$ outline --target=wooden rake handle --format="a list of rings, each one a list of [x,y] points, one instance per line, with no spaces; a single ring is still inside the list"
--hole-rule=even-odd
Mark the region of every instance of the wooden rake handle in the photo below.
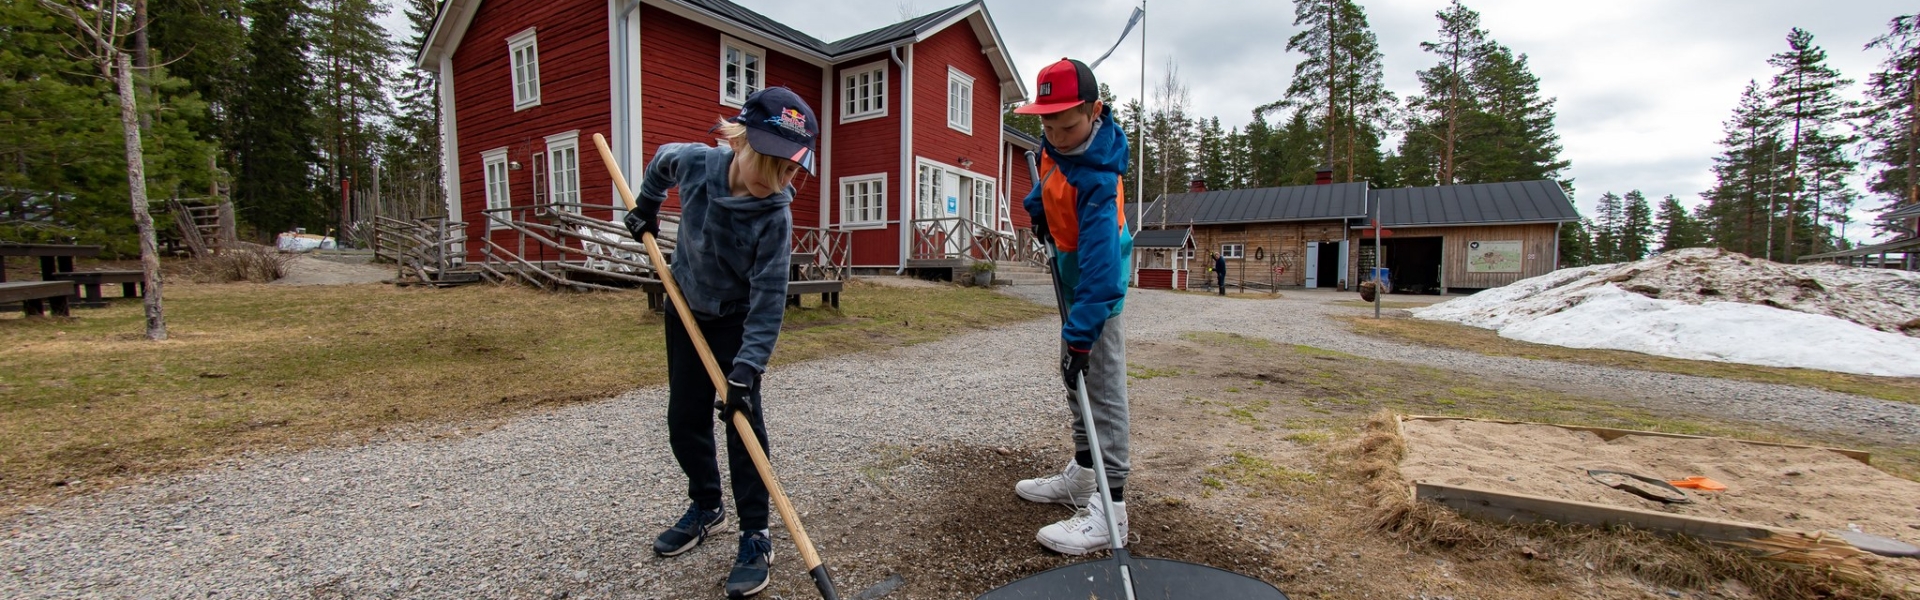
[[[777,480],[766,455],[746,416],[737,411],[731,413],[732,423],[747,450],[760,477],[802,556],[804,562],[824,598],[838,600],[832,582],[790,501]],[[662,283],[712,380],[715,392],[724,394],[728,388],[725,376],[713,355],[652,234],[645,234],[642,240]],[[594,133],[592,138],[628,210],[636,209],[636,200],[605,139],[600,133]]]

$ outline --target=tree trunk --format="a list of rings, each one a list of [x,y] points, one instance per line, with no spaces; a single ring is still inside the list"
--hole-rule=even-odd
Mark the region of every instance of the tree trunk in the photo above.
[[[121,118],[124,134],[131,207],[140,238],[142,267],[146,291],[144,300],[146,320],[146,335],[150,340],[159,341],[167,338],[162,302],[162,285],[154,226],[149,210],[145,187],[144,160],[133,85],[131,59],[126,53],[116,52],[117,69],[115,75],[120,103]]]

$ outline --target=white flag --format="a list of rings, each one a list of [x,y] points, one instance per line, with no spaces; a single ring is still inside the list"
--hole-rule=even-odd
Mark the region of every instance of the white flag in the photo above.
[[[1131,31],[1141,20],[1144,16],[1144,10],[1136,6],[1126,26],[1121,35],[1109,50],[1091,64],[1088,69],[1097,69],[1100,64],[1113,53],[1124,40]]]

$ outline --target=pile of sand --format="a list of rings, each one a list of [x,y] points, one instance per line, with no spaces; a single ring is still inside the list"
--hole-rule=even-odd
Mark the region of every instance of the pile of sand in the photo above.
[[[1920,483],[1898,478],[1840,454],[1826,450],[1756,445],[1728,439],[1685,439],[1626,435],[1609,443],[1593,433],[1543,425],[1493,423],[1459,420],[1406,420],[1401,429],[1409,450],[1400,471],[1409,480],[1648,510],[1807,531],[1841,531],[1854,527],[1863,532],[1920,545]],[[1586,469],[1622,471],[1660,479],[1706,476],[1729,486],[1723,493],[1685,490],[1692,504],[1664,504],[1603,485],[1587,475]]]

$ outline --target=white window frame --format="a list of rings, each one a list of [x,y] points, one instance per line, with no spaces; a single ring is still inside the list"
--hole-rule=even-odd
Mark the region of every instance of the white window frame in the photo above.
[[[948,88],[948,114],[947,123],[948,127],[972,136],[974,78],[959,70],[950,66]]]
[[[841,200],[840,227],[847,230],[886,228],[888,219],[887,186],[888,178],[886,173],[840,177]]]
[[[1230,260],[1242,260],[1245,258],[1244,253],[1244,243],[1230,243],[1222,245],[1220,254],[1222,258]]]
[[[883,60],[842,71],[841,88],[843,102],[841,108],[841,123],[848,123],[884,117],[890,113],[887,104],[887,62]],[[866,100],[867,104],[863,109],[855,104]]]
[[[485,201],[485,205],[488,210],[509,208],[511,203],[508,149],[503,147],[482,152]],[[492,219],[488,219],[490,229],[496,229],[505,227]]]
[[[995,193],[996,183],[990,179],[974,176],[962,176],[971,178],[970,188],[972,197],[971,216],[976,223],[985,225],[989,227],[997,228],[996,215],[998,202]]]
[[[943,186],[947,169],[941,165],[921,159],[916,166],[916,195],[915,212],[911,219],[918,221],[933,218],[944,218],[944,206],[941,204],[944,198]],[[936,213],[939,217],[932,217]]]
[[[765,50],[730,36],[722,35],[719,51],[719,96],[721,104],[733,107],[741,107],[748,96],[767,87],[767,63]],[[741,66],[743,78],[738,87],[739,93],[732,95],[728,94],[728,54],[730,49],[740,53],[743,59]],[[747,56],[753,58],[758,68],[748,71],[744,60]],[[744,78],[750,72],[754,77],[755,85],[748,85]]]
[[[578,130],[574,130],[546,137],[547,157],[546,163],[549,173],[547,177],[548,189],[548,202],[557,205],[565,203],[581,204],[580,188]],[[576,206],[563,208],[578,215],[580,208]]]
[[[539,70],[539,58],[535,28],[529,28],[507,39],[510,58],[510,74],[514,103],[514,111],[518,111],[541,105]]]

